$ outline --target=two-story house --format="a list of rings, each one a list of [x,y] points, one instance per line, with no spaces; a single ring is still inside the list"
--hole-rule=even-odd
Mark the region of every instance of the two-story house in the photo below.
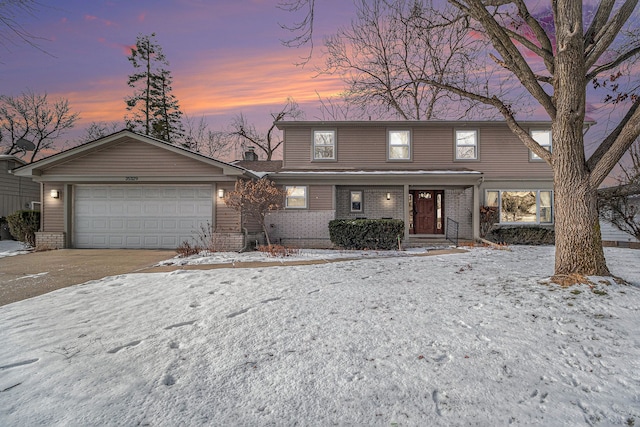
[[[471,240],[479,236],[479,209],[482,204],[498,207],[500,224],[553,224],[553,181],[551,168],[528,149],[513,135],[504,122],[413,122],[409,121],[315,122],[288,121],[276,123],[284,133],[284,147],[282,167],[268,177],[287,188],[287,196],[284,210],[272,213],[268,220],[272,239],[300,247],[326,247],[330,245],[327,223],[334,218],[391,218],[404,220],[406,239],[442,238],[448,227],[456,226],[459,238]],[[538,142],[551,149],[550,122],[529,122],[523,124]]]
[[[237,179],[257,179],[265,174],[288,191],[283,210],[271,213],[267,221],[272,240],[299,247],[330,247],[328,224],[334,218],[391,218],[404,220],[406,238],[442,238],[454,220],[461,239],[473,239],[479,236],[479,207],[484,204],[498,207],[501,224],[553,224],[553,182],[551,169],[519,142],[503,122],[306,122],[288,121],[276,123],[284,133],[283,160],[275,162],[248,161],[230,164],[142,135],[125,130],[62,152],[15,170],[14,175],[32,178],[41,185],[42,202],[41,231],[36,235],[37,243],[53,248],[173,248],[195,236],[202,227],[210,228],[222,238],[224,249],[238,250],[246,243],[247,235],[260,229],[224,204],[224,194],[233,189]],[[551,149],[550,126],[549,122],[530,122],[524,124],[536,140]]]

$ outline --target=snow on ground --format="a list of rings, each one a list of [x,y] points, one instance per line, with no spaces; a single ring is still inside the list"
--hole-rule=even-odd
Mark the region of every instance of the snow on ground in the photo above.
[[[605,250],[612,272],[629,280],[632,285],[582,285],[564,289],[544,282],[553,271],[553,247],[513,247],[511,251],[476,248],[467,253],[421,257],[369,258],[317,265],[202,270],[114,276],[0,307],[0,426],[136,425],[435,425],[640,425],[640,252],[616,248]]]
[[[163,266],[171,266],[217,264],[245,262],[290,262],[316,260],[329,260],[363,258],[398,257],[410,256],[420,254],[425,254],[432,250],[438,248],[410,248],[403,251],[388,250],[333,250],[311,249],[299,249],[284,257],[271,256],[266,252],[255,251],[242,253],[234,252],[216,252],[214,253],[204,252],[194,256],[184,257],[177,256],[171,259],[160,262],[158,265]]]
[[[22,254],[28,253],[29,251],[25,244],[21,242],[10,240],[0,240],[0,258]]]

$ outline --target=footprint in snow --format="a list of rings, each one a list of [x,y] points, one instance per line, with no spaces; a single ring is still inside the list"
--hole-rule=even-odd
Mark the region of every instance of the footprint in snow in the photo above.
[[[107,353],[112,354],[118,353],[120,351],[130,347],[134,347],[140,344],[142,340],[136,340],[122,346],[116,347],[112,349],[107,351]]]
[[[168,330],[184,326],[192,325],[197,321],[195,320],[190,320],[192,321],[188,321],[177,323],[166,327],[163,329]]]
[[[230,318],[232,318],[242,314],[247,313],[250,309],[251,308],[246,308],[230,314],[225,317]]]
[[[0,366],[0,370],[10,369],[13,368],[27,365],[32,364],[39,361],[39,358],[33,358],[35,359],[30,359],[12,363],[2,366]]]

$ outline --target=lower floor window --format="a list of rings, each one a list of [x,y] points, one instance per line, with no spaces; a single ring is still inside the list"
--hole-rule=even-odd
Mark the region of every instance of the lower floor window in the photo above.
[[[307,186],[285,186],[286,194],[285,208],[292,208],[303,209],[307,207]]]
[[[499,219],[500,223],[519,223],[542,224],[551,224],[553,221],[553,196],[552,191],[543,190],[525,191],[486,191],[486,205],[492,207],[497,207],[499,211]]]

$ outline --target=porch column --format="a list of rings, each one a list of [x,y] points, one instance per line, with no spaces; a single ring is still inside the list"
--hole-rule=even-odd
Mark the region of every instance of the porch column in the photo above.
[[[404,229],[405,240],[408,240],[409,236],[409,225],[410,221],[409,216],[408,202],[409,192],[409,185],[405,184],[403,187],[403,198],[402,196],[403,204]]]
[[[480,207],[479,192],[479,188],[478,184],[474,184],[473,189],[473,202],[472,219],[473,237],[474,241],[480,239],[480,222],[479,211]]]

